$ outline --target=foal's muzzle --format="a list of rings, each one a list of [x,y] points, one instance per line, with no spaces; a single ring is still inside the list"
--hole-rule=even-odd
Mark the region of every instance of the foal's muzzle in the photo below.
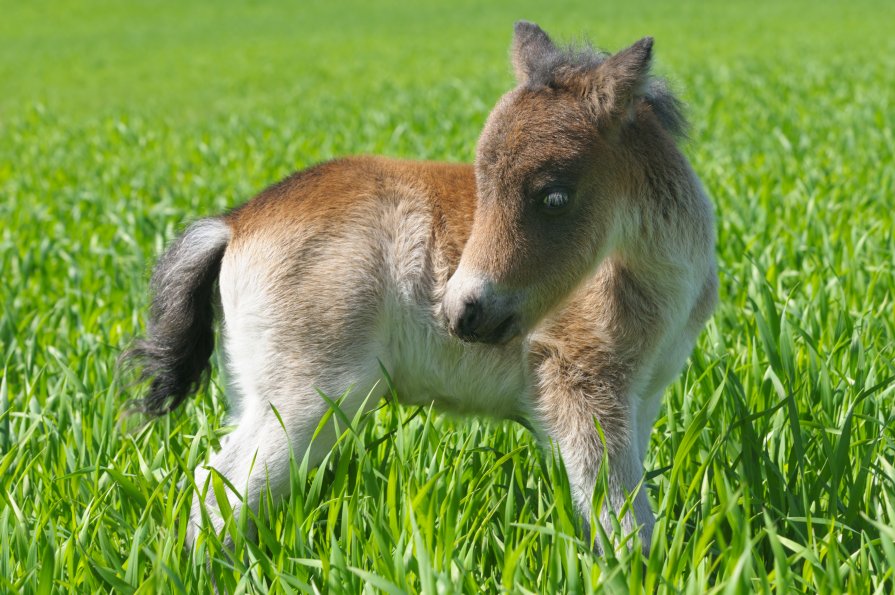
[[[497,344],[504,343],[516,334],[516,316],[512,314],[502,319],[487,316],[484,311],[481,302],[477,300],[466,301],[460,316],[449,322],[451,332],[463,341]]]
[[[451,278],[446,289],[443,304],[443,309],[448,327],[451,333],[463,341],[496,344],[506,343],[520,332],[519,318],[511,298],[494,293],[490,284],[478,278],[467,276],[462,273]]]

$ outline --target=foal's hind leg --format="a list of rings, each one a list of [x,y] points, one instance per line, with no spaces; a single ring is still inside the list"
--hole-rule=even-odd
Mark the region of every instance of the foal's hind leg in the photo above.
[[[317,465],[331,449],[337,437],[331,419],[311,445],[311,439],[330,406],[317,390],[334,399],[349,391],[339,406],[350,421],[380,381],[379,352],[375,328],[381,297],[369,269],[380,266],[368,256],[376,251],[357,249],[357,234],[342,240],[335,236],[306,253],[302,238],[312,237],[299,227],[285,237],[298,244],[276,245],[279,236],[251,235],[232,243],[222,262],[219,281],[224,317],[231,404],[238,426],[205,466],[217,470],[237,491],[227,490],[227,504],[237,514],[244,504],[257,511],[268,486],[274,499],[289,493],[290,453],[299,461],[309,452],[309,465]],[[209,489],[204,501],[212,527],[218,531],[223,525],[221,510],[224,506]],[[196,497],[191,514],[191,542],[202,520],[202,501]],[[195,474],[199,491],[203,491],[209,471],[201,467]],[[377,393],[366,403],[373,407]]]
[[[273,495],[281,495],[288,485],[291,437],[274,415],[273,410],[244,411],[236,429],[222,441],[222,448],[211,455],[208,463],[197,468],[195,476],[198,494],[204,494],[204,511],[215,533],[219,533],[224,525],[222,509],[225,503],[218,501],[210,481],[210,474],[215,472],[223,476],[228,507],[234,512],[235,519],[244,503],[256,511],[268,485]],[[203,524],[203,503],[199,495],[194,498],[187,539],[190,543],[194,541],[198,530]],[[227,481],[238,491],[234,492],[226,485]]]
[[[229,360],[231,404],[238,426],[222,443],[222,448],[210,456],[209,464],[196,470],[196,482],[199,492],[203,492],[211,468],[223,476],[236,490],[227,489],[227,504],[236,518],[244,505],[257,512],[268,488],[274,500],[287,495],[290,487],[290,460],[293,455],[299,465],[307,454],[309,466],[318,465],[331,450],[337,438],[336,420],[341,431],[345,430],[345,416],[350,422],[364,404],[370,407],[376,405],[381,373],[371,345],[354,337],[335,334],[315,336],[312,340],[303,334],[307,324],[297,317],[287,323],[270,323],[261,314],[252,317],[227,315],[226,343]],[[224,502],[218,502],[213,489],[208,489],[204,502],[212,528],[218,533],[223,526],[222,513]],[[190,543],[203,520],[200,498],[196,498],[191,512]],[[345,395],[337,404],[342,415],[333,414],[322,427],[320,422],[330,413],[331,405],[320,393],[333,400]],[[313,342],[322,338],[328,342],[328,350]],[[244,319],[251,319],[252,325],[239,324]],[[328,353],[326,360],[315,354]]]
[[[233,512],[233,518],[237,519],[243,506],[257,513],[268,489],[275,500],[287,495],[290,487],[290,476],[292,456],[299,465],[306,455],[310,466],[318,465],[332,448],[337,438],[334,421],[338,416],[334,414],[324,425],[319,425],[332,406],[313,388],[315,382],[309,378],[288,383],[294,386],[294,392],[282,391],[283,398],[274,397],[245,404],[235,430],[224,439],[221,449],[211,455],[209,462],[196,470],[196,483],[199,494],[205,493],[204,506],[212,528],[219,533],[223,526],[222,506],[208,480],[213,470],[225,478],[236,491],[225,485],[227,505]],[[351,420],[375,384],[375,380],[368,379],[363,386],[355,385],[336,406]],[[197,529],[203,525],[202,502],[198,496],[193,502],[188,539],[191,544],[195,538]],[[338,424],[341,431],[346,428],[341,419]],[[353,383],[346,383],[347,389]]]

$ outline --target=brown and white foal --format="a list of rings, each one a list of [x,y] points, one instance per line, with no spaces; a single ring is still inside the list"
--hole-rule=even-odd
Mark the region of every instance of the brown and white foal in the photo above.
[[[664,387],[678,374],[717,300],[712,209],[695,174],[675,143],[684,125],[677,101],[660,81],[649,77],[652,39],[645,38],[615,55],[556,47],[539,26],[517,23],[512,53],[518,86],[502,97],[489,117],[479,142],[475,166],[357,157],[328,162],[290,176],[231,213],[194,222],[160,260],[152,277],[153,298],[147,336],[134,350],[152,384],[142,409],[157,416],[173,409],[198,386],[213,349],[213,306],[219,286],[232,415],[237,426],[208,463],[244,493],[229,495],[231,508],[257,507],[267,484],[276,497],[288,491],[290,446],[299,458],[310,447],[310,463],[319,462],[335,441],[334,430],[310,440],[330,405],[318,394],[339,395],[350,389],[340,407],[351,418],[371,393],[384,392],[383,365],[404,403],[429,404],[457,413],[521,419],[559,447],[580,513],[588,521],[597,472],[605,457],[609,472],[608,504],[598,520],[606,527],[634,490],[633,512],[621,518],[624,531],[640,530],[648,545],[654,520],[641,482],[643,460]],[[206,502],[215,529],[222,525],[211,489]],[[202,518],[198,500],[192,511],[191,541]],[[195,476],[201,490],[209,470],[200,467]]]

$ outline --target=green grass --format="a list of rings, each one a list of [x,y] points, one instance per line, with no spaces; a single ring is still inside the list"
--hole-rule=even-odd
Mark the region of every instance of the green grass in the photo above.
[[[502,6],[464,1],[448,5],[287,3],[2,2],[0,25],[0,373],[0,592],[195,592],[210,589],[212,576],[227,591],[546,592],[744,592],[768,590],[890,592],[895,588],[895,137],[895,45],[892,2],[700,3],[647,5],[633,2]],[[210,387],[176,414],[141,429],[126,429],[119,418],[131,379],[116,374],[116,357],[143,325],[150,264],[186,221],[238,204],[290,171],[333,156],[367,152],[468,162],[489,107],[512,82],[506,61],[512,20],[534,19],[562,40],[586,35],[612,50],[648,33],[655,36],[659,72],[669,76],[688,104],[693,126],[687,151],[716,203],[722,301],[684,373],[667,391],[648,457],[649,494],[659,519],[649,559],[630,549],[598,558],[580,541],[561,465],[517,425],[458,419],[387,404],[346,433],[324,467],[310,470],[295,461],[292,500],[269,511],[257,544],[242,538],[247,518],[230,520],[237,556],[226,558],[215,535],[204,535],[194,553],[182,550],[191,472],[224,434],[225,407],[217,369]]]

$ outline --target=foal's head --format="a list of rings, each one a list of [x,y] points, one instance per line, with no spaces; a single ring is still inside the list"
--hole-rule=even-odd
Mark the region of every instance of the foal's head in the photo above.
[[[618,234],[621,205],[631,186],[631,171],[641,149],[630,140],[642,129],[666,128],[673,132],[682,124],[673,98],[649,78],[652,39],[648,37],[612,56],[590,50],[558,49],[543,30],[531,23],[520,22],[516,26],[511,58],[519,85],[502,97],[488,119],[477,148],[476,169],[478,199],[472,230],[455,275],[448,281],[443,306],[451,330],[463,340],[502,343],[528,331],[582,282],[612,247]]]

